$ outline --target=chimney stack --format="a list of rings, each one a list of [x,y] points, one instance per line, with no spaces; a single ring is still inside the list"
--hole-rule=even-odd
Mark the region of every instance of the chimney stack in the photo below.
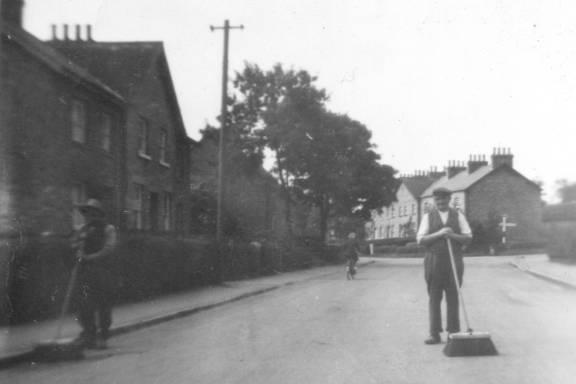
[[[52,39],[53,41],[57,41],[58,40],[57,33],[57,26],[54,24],[52,24],[51,27],[52,35]]]
[[[438,167],[434,166],[432,167],[431,167],[428,173],[428,176],[434,179],[438,179],[442,177],[445,173],[443,172],[438,170]]]
[[[1,0],[0,8],[2,20],[10,24],[19,28],[23,28],[23,14],[24,0]]]
[[[64,24],[63,27],[63,40],[67,41],[69,40],[68,29],[69,29],[67,24]]]
[[[449,161],[448,165],[446,169],[446,175],[449,179],[455,176],[466,169],[464,162],[456,161]]]
[[[492,168],[497,168],[501,166],[506,165],[513,168],[513,156],[512,152],[510,148],[503,148],[494,148],[493,153],[491,157],[492,163]]]
[[[468,167],[468,172],[471,173],[475,172],[478,169],[484,166],[488,166],[488,163],[485,156],[483,155],[470,155],[470,157],[467,165]]]
[[[81,35],[81,26],[78,24],[76,24],[75,27],[75,38],[77,41],[81,41],[82,40]]]

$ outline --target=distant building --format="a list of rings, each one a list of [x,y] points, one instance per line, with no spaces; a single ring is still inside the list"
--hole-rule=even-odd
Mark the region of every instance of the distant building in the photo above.
[[[531,241],[539,238],[540,232],[542,209],[539,186],[521,174],[513,168],[513,155],[509,149],[498,148],[493,151],[490,164],[484,156],[471,156],[467,163],[451,161],[441,177],[436,173],[428,177],[426,186],[416,198],[414,194],[407,194],[412,178],[402,178],[402,183],[405,187],[398,190],[396,203],[384,209],[382,216],[374,212],[372,223],[374,228],[393,227],[391,231],[375,232],[373,238],[395,238],[408,236],[398,228],[408,228],[407,222],[415,222],[414,216],[398,217],[398,209],[405,215],[407,208],[402,208],[417,201],[419,208],[416,213],[418,224],[421,220],[421,216],[433,207],[433,190],[442,186],[452,191],[451,206],[465,213],[473,228],[477,230],[497,230],[501,232],[505,223],[507,241]],[[414,231],[410,229],[409,235],[413,235]],[[425,185],[423,181],[420,186]]]
[[[401,177],[401,182],[396,192],[396,201],[387,207],[383,207],[380,212],[376,211],[372,211],[372,220],[371,231],[368,231],[374,239],[413,237],[417,228],[420,216],[420,195],[425,189],[435,181],[434,174],[421,172],[414,175]]]

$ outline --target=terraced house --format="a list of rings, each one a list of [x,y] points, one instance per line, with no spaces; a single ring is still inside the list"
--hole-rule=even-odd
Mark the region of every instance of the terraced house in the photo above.
[[[123,205],[123,224],[127,229],[169,232],[173,231],[186,232],[187,222],[185,215],[189,184],[189,160],[190,140],[186,134],[162,42],[97,42],[92,39],[90,26],[86,27],[85,39],[77,26],[74,39],[68,37],[67,26],[63,26],[63,35],[58,39],[55,25],[52,40],[47,43],[71,61],[84,68],[91,74],[107,84],[126,100],[126,111],[123,161],[125,165],[123,183],[121,190]]]
[[[96,42],[92,37],[92,27],[53,27],[53,39],[44,42],[24,30],[22,22],[24,5],[23,0],[1,0],[0,98],[0,315],[11,313],[27,317],[27,312],[48,313],[56,295],[61,293],[60,284],[65,280],[62,255],[68,250],[68,234],[82,223],[75,206],[91,197],[103,200],[111,221],[119,228],[122,236],[134,231],[160,235],[178,236],[188,233],[190,148],[191,140],[186,135],[162,42]],[[27,278],[16,273],[23,265],[27,268]]]
[[[69,26],[63,26],[57,39],[57,28],[53,25],[53,39],[44,43],[21,28],[23,3],[19,0],[2,0],[2,86],[3,151],[5,173],[4,199],[10,199],[11,219],[18,218],[18,225],[34,232],[64,233],[80,222],[74,213],[74,205],[90,197],[101,199],[109,207],[115,223],[121,228],[159,232],[186,232],[185,216],[188,189],[190,140],[186,135],[162,42],[95,42],[92,37],[92,28],[76,26],[73,38]]]

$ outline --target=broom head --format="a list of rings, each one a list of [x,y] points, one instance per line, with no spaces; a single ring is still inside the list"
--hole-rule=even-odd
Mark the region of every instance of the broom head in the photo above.
[[[50,362],[73,360],[78,360],[84,357],[82,345],[77,342],[73,339],[57,339],[38,344],[33,351],[33,361]]]
[[[498,353],[492,341],[489,333],[483,332],[474,332],[470,331],[466,332],[454,333],[449,335],[447,343],[444,349],[444,354],[449,357],[460,356],[480,356],[497,355]]]

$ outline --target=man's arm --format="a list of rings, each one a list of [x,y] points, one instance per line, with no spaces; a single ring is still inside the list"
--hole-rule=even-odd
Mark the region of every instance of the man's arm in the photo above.
[[[463,213],[459,211],[458,216],[459,224],[461,233],[457,234],[450,230],[450,233],[446,235],[446,237],[458,242],[463,245],[466,245],[470,243],[472,239],[472,232],[466,218]]]
[[[436,232],[429,235],[429,223],[428,214],[425,214],[422,219],[417,235],[417,242],[422,245],[426,246],[432,243],[438,239],[443,238],[447,232],[445,227]]]
[[[86,254],[82,255],[82,260],[88,261],[89,260],[93,260],[97,259],[104,258],[111,254],[113,250],[116,245],[116,231],[113,225],[108,225],[105,230],[105,242],[103,247],[100,251],[90,254]]]

